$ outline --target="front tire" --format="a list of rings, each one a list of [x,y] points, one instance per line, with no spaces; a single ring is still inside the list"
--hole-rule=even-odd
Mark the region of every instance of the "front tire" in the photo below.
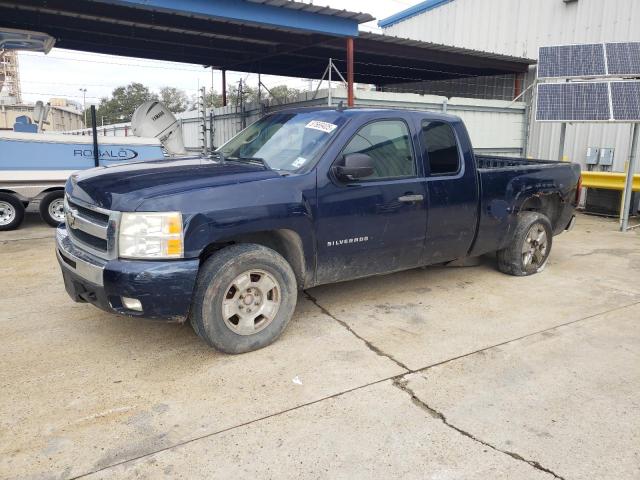
[[[25,208],[22,202],[12,195],[4,193],[0,193],[0,231],[8,231],[17,229],[24,220],[25,212]]]
[[[43,220],[52,227],[56,227],[65,220],[64,215],[64,191],[54,191],[45,195],[40,202],[39,209],[40,215]]]
[[[196,333],[211,346],[223,352],[233,354],[244,353],[262,348],[274,342],[285,329],[293,314],[297,300],[297,285],[295,275],[287,261],[275,251],[257,244],[237,244],[225,248],[217,252],[202,265],[199,274],[190,314],[190,321]]]
[[[516,276],[526,276],[541,272],[545,268],[552,246],[553,233],[550,221],[543,213],[525,211],[519,214],[516,229],[511,244],[506,248],[497,252],[498,267],[501,272]]]

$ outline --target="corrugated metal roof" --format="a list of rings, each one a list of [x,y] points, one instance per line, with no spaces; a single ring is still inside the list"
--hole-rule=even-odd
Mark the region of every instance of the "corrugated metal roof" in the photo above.
[[[453,1],[454,0],[427,0],[397,13],[382,20],[378,21],[378,27],[385,28],[405,20],[409,18]]]
[[[404,46],[420,48],[431,51],[435,51],[480,57],[488,59],[520,63],[524,65],[536,64],[536,59],[524,58],[478,50],[457,47],[418,40],[402,37],[361,31],[359,35],[359,39],[364,39]]]
[[[229,21],[200,11],[189,15],[160,7],[174,3],[178,0],[132,0],[125,2],[110,0],[71,2],[67,0],[0,0],[0,26],[22,29],[27,27],[48,33],[56,38],[58,47],[84,51],[215,66],[219,69],[308,78],[320,78],[331,57],[342,71],[346,70],[346,41],[342,36],[302,29],[300,24],[290,21],[285,27],[260,22],[235,20]],[[374,33],[361,32],[354,40],[356,82],[381,85],[526,72],[532,60]],[[357,30],[357,19],[343,17],[360,14],[282,0],[252,0],[252,10],[270,10],[271,19],[282,12],[282,16],[319,18],[326,23],[331,17],[322,18],[322,12],[333,16],[331,20],[350,24]],[[290,8],[313,10],[296,12]],[[202,1],[199,6],[213,5]]]
[[[374,17],[367,13],[349,11],[305,3],[291,0],[246,0],[247,2],[262,4],[307,12],[317,14],[343,18],[357,21],[359,23],[365,23],[376,19]]]

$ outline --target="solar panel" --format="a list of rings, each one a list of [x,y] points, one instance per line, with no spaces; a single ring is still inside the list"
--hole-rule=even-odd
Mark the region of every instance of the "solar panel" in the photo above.
[[[613,119],[619,121],[640,121],[640,81],[628,81],[626,82],[611,82],[611,93],[613,113]]]
[[[584,44],[580,45],[572,45],[540,47],[539,51],[538,70],[538,78],[544,78],[588,77],[597,76],[603,76],[607,74],[606,69],[604,49],[604,44]]]
[[[640,42],[628,42],[626,43],[606,43],[606,49],[607,67],[609,75],[640,75]]]
[[[536,117],[536,121],[574,122],[587,121],[609,121],[611,118],[608,82],[574,82],[570,83],[550,83],[538,85]]]

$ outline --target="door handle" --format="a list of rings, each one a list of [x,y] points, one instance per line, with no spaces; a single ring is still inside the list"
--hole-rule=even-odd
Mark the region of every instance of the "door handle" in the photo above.
[[[420,202],[424,200],[424,196],[420,194],[412,194],[408,195],[404,195],[399,197],[398,199],[400,202],[409,203]]]

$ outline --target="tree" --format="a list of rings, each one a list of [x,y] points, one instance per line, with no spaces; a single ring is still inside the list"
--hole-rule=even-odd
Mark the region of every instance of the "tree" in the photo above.
[[[214,90],[215,91],[210,91],[206,95],[205,100],[207,108],[216,108],[222,106],[222,95],[218,93]],[[197,100],[194,104],[194,109],[197,108]]]
[[[289,87],[286,85],[278,85],[269,89],[270,93],[269,98],[276,101],[280,103],[286,103],[295,100],[302,91],[298,89]]]
[[[277,85],[267,90],[262,87],[260,99],[262,102],[267,101],[278,103],[285,103],[294,101],[303,91],[286,85]],[[244,103],[258,103],[258,88],[243,83],[242,90]],[[209,90],[206,95],[205,99],[207,108],[216,108],[222,106],[222,95],[216,91]],[[235,84],[228,86],[227,95],[227,105],[232,106],[238,105],[239,85]],[[188,104],[188,109],[191,111],[198,109],[198,95],[192,95]]]
[[[134,82],[126,86],[117,87],[112,93],[111,98],[103,97],[98,105],[96,114],[98,125],[118,123],[129,122],[136,108],[143,103],[150,100],[158,100],[158,96],[150,92],[149,88],[140,83]],[[91,122],[89,112],[87,115],[87,127],[91,126]]]
[[[258,92],[257,88],[252,87],[244,83],[243,82],[242,89],[242,95],[244,103],[256,103],[258,100]],[[227,104],[230,105],[234,105],[234,106],[238,104],[239,90],[239,84],[235,84],[230,86],[227,93]]]
[[[171,112],[176,113],[184,112],[188,106],[188,99],[186,93],[182,90],[172,87],[166,87],[160,88],[159,99]]]

